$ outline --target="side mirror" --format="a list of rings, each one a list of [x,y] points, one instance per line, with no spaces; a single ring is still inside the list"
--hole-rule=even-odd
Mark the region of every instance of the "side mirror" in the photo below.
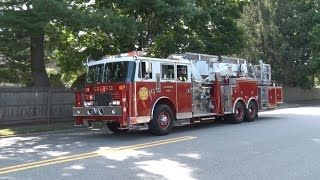
[[[150,62],[148,61],[146,61],[145,64],[145,72],[147,73],[151,73],[152,71],[152,66]]]

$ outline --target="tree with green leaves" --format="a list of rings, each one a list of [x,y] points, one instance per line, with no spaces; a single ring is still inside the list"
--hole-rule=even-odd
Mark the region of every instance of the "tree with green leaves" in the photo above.
[[[273,71],[273,78],[285,86],[298,86],[306,88],[309,88],[313,86],[313,75],[314,63],[316,63],[312,57],[313,52],[312,48],[315,38],[312,37],[313,31],[317,23],[314,20],[315,15],[317,14],[314,8],[317,7],[316,0],[309,1],[289,0],[265,0],[261,1],[255,0],[250,3],[245,9],[241,20],[239,23],[245,31],[247,41],[245,50],[242,54],[248,58],[257,60],[261,59],[272,65]]]
[[[97,11],[89,8],[85,0],[22,0],[4,0],[0,2],[0,52],[10,63],[15,62],[18,64],[30,65],[30,69],[33,85],[37,87],[46,87],[50,85],[47,73],[45,69],[45,60],[59,57],[59,52],[71,50],[75,55],[74,49],[80,48],[68,44],[72,36],[77,36],[80,31],[84,30],[93,31],[96,33],[111,34],[118,31],[122,32],[129,27],[129,32],[134,32],[134,26],[130,21],[132,20],[125,18],[120,18],[107,9],[100,9]],[[46,48],[46,43],[60,45],[67,44],[67,46],[55,48]],[[66,34],[66,39],[58,39]],[[76,59],[81,58],[81,56],[73,56]],[[73,57],[66,55],[62,55],[66,58]],[[72,59],[66,59],[64,61],[72,61]],[[93,48],[96,45],[90,44]],[[60,32],[59,36],[56,32]],[[120,24],[125,22],[125,25]]]
[[[233,54],[241,49],[243,41],[242,31],[238,27],[236,21],[240,16],[244,5],[244,1],[226,0],[222,1],[212,0],[178,0],[174,1],[170,0],[151,0],[147,1],[141,0],[131,0],[127,1],[117,0],[106,1],[100,0],[96,0],[96,5],[100,7],[112,8],[116,12],[121,15],[130,16],[135,19],[137,25],[136,44],[137,50],[147,48],[150,55],[157,57],[165,57],[172,53],[179,53],[189,51],[214,54]]]
[[[237,27],[236,21],[240,16],[245,1],[231,0],[179,0],[175,1],[169,0],[130,0],[126,1],[120,0],[112,0],[108,1],[98,0],[93,1],[85,0],[5,0],[0,3],[0,54],[4,55],[9,61],[8,66],[21,66],[20,70],[16,72],[20,79],[24,78],[26,74],[31,73],[34,86],[49,86],[49,80],[43,63],[53,61],[60,67],[61,77],[64,81],[70,81],[83,72],[82,62],[86,59],[98,59],[106,55],[115,54],[136,50],[148,49],[149,55],[157,57],[165,57],[172,53],[179,53],[187,51],[212,54],[222,54],[227,55],[234,54],[241,49],[244,41],[241,29]]]

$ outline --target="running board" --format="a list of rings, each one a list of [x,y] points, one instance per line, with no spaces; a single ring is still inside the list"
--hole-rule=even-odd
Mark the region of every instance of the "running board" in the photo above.
[[[209,116],[213,116],[218,114],[216,113],[207,113],[203,114],[194,114],[193,117],[198,117]]]
[[[201,121],[208,121],[215,120],[215,117],[209,117],[205,118],[201,118]]]
[[[175,120],[174,122],[174,126],[181,126],[190,125],[191,123],[190,124],[190,119],[182,119],[180,120]]]

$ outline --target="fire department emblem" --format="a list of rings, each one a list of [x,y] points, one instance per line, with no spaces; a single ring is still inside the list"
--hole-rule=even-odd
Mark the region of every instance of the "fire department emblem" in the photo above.
[[[139,96],[141,100],[145,100],[148,99],[148,89],[145,87],[141,87],[139,91]]]

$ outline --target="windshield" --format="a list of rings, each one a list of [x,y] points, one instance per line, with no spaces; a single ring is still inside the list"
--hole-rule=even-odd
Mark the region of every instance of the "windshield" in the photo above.
[[[119,82],[132,82],[134,78],[135,68],[135,62],[123,61],[121,62],[115,62],[90,66],[88,68],[87,76],[86,80],[86,84],[98,84],[102,83]]]
[[[99,65],[89,66],[88,69],[86,81],[86,84],[98,84],[102,82],[103,82],[103,72],[104,64],[97,64]]]
[[[106,83],[115,82],[132,82],[134,78],[135,66],[135,62],[129,61],[121,61],[123,62],[118,62],[106,63],[105,70],[105,81]]]

